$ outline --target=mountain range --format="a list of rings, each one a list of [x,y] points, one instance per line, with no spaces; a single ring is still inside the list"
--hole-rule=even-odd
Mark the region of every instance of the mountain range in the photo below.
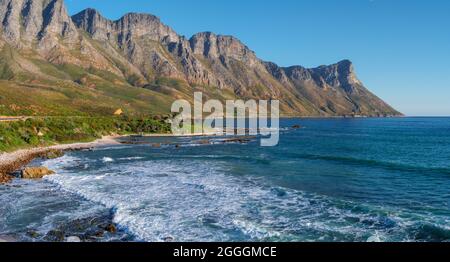
[[[209,32],[198,33],[189,38],[180,35],[153,15],[136,13],[130,13],[114,21],[103,17],[97,10],[87,9],[70,17],[63,0],[0,0],[0,115],[110,115],[119,108],[130,114],[145,114],[168,113],[172,102],[178,98],[192,99],[194,91],[201,91],[209,98],[222,99],[280,99],[280,110],[284,116],[396,116],[401,114],[368,90],[357,77],[352,63],[348,59],[335,64],[313,68],[307,68],[300,66],[282,67],[274,63],[262,60],[248,47],[235,37],[219,35]]]

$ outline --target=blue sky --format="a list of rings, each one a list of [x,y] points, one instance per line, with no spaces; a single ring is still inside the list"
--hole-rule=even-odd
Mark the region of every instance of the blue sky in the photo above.
[[[257,53],[260,58],[285,66],[298,64],[309,67],[334,63],[343,59],[349,59],[353,61],[359,77],[370,90],[407,115],[450,115],[450,1],[443,0],[266,0],[73,0],[65,0],[69,11],[73,14],[87,7],[97,8],[104,16],[115,20],[127,12],[139,12],[150,13],[160,17],[163,22],[175,29],[178,33],[189,37],[197,32],[208,31],[236,36]]]

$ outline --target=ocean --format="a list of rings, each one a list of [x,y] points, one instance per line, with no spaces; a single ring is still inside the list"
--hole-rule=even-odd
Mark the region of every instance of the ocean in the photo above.
[[[94,230],[83,224],[99,225],[94,220],[110,220],[118,226],[118,233],[98,236],[90,241],[257,241],[357,242],[450,241],[450,118],[392,118],[380,119],[362,118],[358,119],[282,119],[279,145],[275,147],[261,147],[257,137],[245,142],[225,143],[220,137],[200,138],[144,138],[150,143],[161,143],[161,147],[153,147],[148,144],[107,146],[90,151],[69,152],[62,158],[42,161],[44,165],[58,173],[39,181],[16,180],[10,185],[0,185],[0,235],[11,235],[23,241],[49,241],[53,235],[68,228],[71,234],[83,237],[87,230]],[[301,125],[302,129],[291,129],[295,125]]]

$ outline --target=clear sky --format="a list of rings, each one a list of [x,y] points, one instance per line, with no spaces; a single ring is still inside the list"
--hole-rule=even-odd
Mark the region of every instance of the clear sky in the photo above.
[[[189,37],[197,32],[210,31],[220,34],[234,35],[255,51],[260,58],[277,63],[282,66],[297,65],[312,67],[324,64],[331,64],[343,59],[349,59],[353,61],[359,77],[370,90],[405,114],[414,116],[421,115],[450,115],[450,1],[446,0],[170,0],[65,0],[70,13],[73,14],[88,7],[96,8],[105,16],[111,19],[116,19],[128,12],[140,12],[154,14],[180,34]]]

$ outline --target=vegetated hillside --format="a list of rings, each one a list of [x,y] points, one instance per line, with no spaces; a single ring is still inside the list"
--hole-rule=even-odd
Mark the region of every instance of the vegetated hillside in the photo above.
[[[218,35],[208,32],[197,34],[188,39],[179,35],[156,17],[148,14],[130,13],[115,21],[107,19],[94,9],[88,9],[70,17],[62,0],[0,0],[0,16],[2,20],[0,38],[0,114],[23,115],[109,115],[118,108],[130,114],[149,114],[168,113],[171,103],[178,98],[192,99],[194,91],[203,91],[208,98],[227,99],[279,99],[282,114],[296,116],[387,116],[401,114],[370,92],[357,77],[351,61],[345,60],[332,65],[309,69],[298,66],[284,68],[258,58],[255,53],[235,37]]]
[[[170,125],[165,120],[158,117],[153,118],[121,117],[111,117],[41,117],[31,118],[24,121],[0,122],[0,152],[11,151],[16,149],[41,146],[47,146],[55,144],[92,141],[101,137],[116,134],[126,135],[131,134],[144,133],[148,134],[155,133],[161,134],[170,132]]]

